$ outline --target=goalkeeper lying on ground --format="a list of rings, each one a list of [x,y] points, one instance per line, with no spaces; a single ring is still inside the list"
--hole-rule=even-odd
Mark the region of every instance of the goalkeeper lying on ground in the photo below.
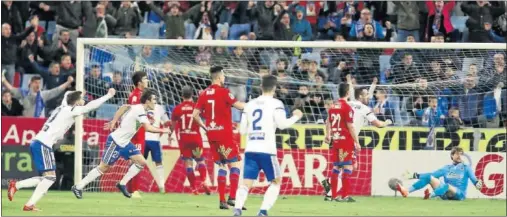
[[[430,194],[430,189],[426,189],[424,199],[427,199],[435,197],[439,197],[445,200],[464,200],[466,197],[466,193],[468,185],[468,179],[470,179],[477,189],[480,190],[483,184],[481,180],[477,180],[475,175],[470,166],[463,163],[461,157],[464,153],[463,149],[459,147],[454,147],[451,151],[451,158],[453,163],[445,166],[438,170],[432,173],[415,173],[405,172],[404,177],[408,179],[419,179],[411,187],[407,188],[398,183],[396,189],[401,193],[403,197],[407,197],[409,193],[419,190],[430,184],[433,190]],[[445,178],[443,182],[439,179],[441,177]]]

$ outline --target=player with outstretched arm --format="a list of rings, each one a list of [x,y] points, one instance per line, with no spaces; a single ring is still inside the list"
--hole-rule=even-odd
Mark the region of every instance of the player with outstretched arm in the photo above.
[[[424,199],[428,199],[436,197],[439,197],[444,200],[465,200],[468,186],[468,180],[470,180],[475,187],[479,190],[483,187],[483,182],[477,179],[471,167],[463,162],[461,157],[465,154],[461,147],[454,147],[451,151],[451,155],[452,163],[443,167],[438,170],[431,173],[415,173],[407,172],[403,174],[404,178],[409,179],[418,179],[418,181],[408,188],[404,187],[399,183],[397,183],[396,189],[401,193],[403,197],[407,197],[411,193],[423,188],[429,184],[433,190],[431,193],[429,189],[424,190]],[[439,180],[443,176],[443,181]]]
[[[354,153],[361,150],[353,122],[354,112],[352,108],[347,101],[350,94],[350,84],[342,83],[338,85],[338,90],[340,99],[328,109],[328,117],[326,123],[326,134],[325,139],[326,143],[331,144],[331,159],[334,164],[331,175],[331,189],[332,199],[338,201],[352,202],[356,201],[349,196],[350,186],[350,178],[353,168]],[[342,172],[342,181],[341,198],[338,197],[338,179],[341,170]]]
[[[145,127],[147,131],[155,133],[169,133],[169,129],[162,129],[154,127],[150,124],[146,114],[146,110],[153,110],[157,100],[157,96],[155,91],[150,89],[145,89],[140,99],[141,104],[135,105],[124,105],[118,109],[112,121],[108,123],[106,129],[113,129],[120,118],[122,119],[119,127],[108,136],[106,143],[106,148],[99,166],[90,171],[85,178],[71,189],[78,199],[82,199],[82,190],[86,185],[96,179],[109,170],[121,156],[126,160],[130,159],[134,166],[131,166],[120,182],[115,186],[122,192],[125,197],[130,198],[131,194],[127,191],[126,184],[143,169],[146,164],[146,160],[140,151],[131,141],[132,138],[136,133],[141,125],[137,124],[140,123]]]
[[[357,137],[363,127],[368,125],[368,123],[376,127],[381,128],[385,127],[392,124],[392,120],[381,121],[377,119],[371,108],[367,106],[369,103],[369,99],[371,98],[376,87],[376,77],[369,90],[366,90],[366,88],[359,88],[355,89],[351,81],[350,75],[347,75],[347,80],[350,87],[350,92],[355,94],[351,94],[349,104],[352,108],[354,112],[354,116],[353,118],[354,122],[353,124],[355,131]],[[325,201],[330,201],[333,199],[329,181],[330,180],[326,179],[321,182],[324,188],[327,193],[325,197]],[[358,154],[354,153],[353,162],[353,169],[357,171],[357,155]],[[337,195],[341,194],[341,190],[339,190]]]
[[[208,139],[212,152],[211,154],[214,162],[220,167],[218,175],[219,209],[229,209],[228,205],[234,206],[235,202],[235,196],[239,181],[240,171],[240,164],[241,158],[238,144],[233,141],[233,132],[231,106],[242,111],[245,103],[237,101],[237,100],[228,89],[224,87],[225,81],[225,75],[222,66],[214,66],[210,68],[212,84],[200,94],[196,105],[193,112],[193,121],[197,122],[206,131]],[[226,180],[227,172],[227,165],[230,165],[230,192],[228,200],[225,201]],[[205,124],[202,122],[201,117],[205,119]]]
[[[202,189],[208,196],[211,192],[205,183],[207,175],[207,170],[204,156],[203,155],[203,144],[199,126],[193,119],[192,115],[195,104],[192,98],[193,94],[191,87],[186,86],[182,88],[182,94],[183,102],[176,106],[173,111],[171,116],[172,124],[172,130],[176,135],[181,155],[180,159],[184,161],[186,170],[186,175],[190,183],[193,194],[198,195],[199,193],[199,189]],[[197,168],[200,174],[201,184],[200,188],[197,189],[195,173],[193,167],[193,160],[195,160],[197,164]]]
[[[262,170],[270,184],[264,196],[264,199],[258,214],[260,216],[267,216],[267,211],[273,206],[276,201],[280,191],[281,181],[281,172],[277,156],[276,139],[276,128],[283,129],[288,128],[302,118],[303,114],[300,110],[295,110],[292,117],[287,120],[284,104],[279,100],[274,98],[277,82],[277,78],[272,75],[263,76],[261,85],[263,94],[259,97],[247,103],[244,109],[240,125],[240,133],[246,136],[246,143],[244,165],[243,184],[238,188],[234,212],[234,216],[241,216],[242,212],[242,208],[247,199],[248,193],[254,182],[258,177],[260,171]]]
[[[33,161],[37,170],[42,175],[16,182],[10,180],[8,191],[8,198],[11,202],[17,190],[24,188],[36,187],[33,194],[29,200],[24,206],[23,211],[41,211],[34,206],[47,192],[50,187],[56,180],[56,164],[52,147],[58,140],[62,139],[69,129],[75,122],[74,117],[85,114],[97,108],[115,95],[116,91],[110,88],[107,95],[92,101],[84,106],[83,93],[80,91],[70,91],[65,93],[62,105],[55,109],[45,123],[41,131],[35,136],[30,145],[30,149]]]

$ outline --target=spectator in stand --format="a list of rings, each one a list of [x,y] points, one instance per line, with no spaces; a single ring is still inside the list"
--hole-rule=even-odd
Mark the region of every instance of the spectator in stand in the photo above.
[[[315,78],[315,84],[312,89],[311,91],[312,93],[316,93],[320,95],[323,101],[324,100],[331,99],[332,97],[330,89],[325,85],[323,76],[317,75]]]
[[[438,101],[437,97],[433,96],[430,96],[428,102],[429,107],[425,109],[422,118],[422,122],[423,126],[427,126],[432,128],[441,126],[443,119],[445,119],[445,115],[443,113],[438,107]]]
[[[499,43],[505,43],[506,41],[505,37],[500,36],[495,33],[496,32],[492,30],[492,26],[491,23],[485,23],[484,26],[485,30],[489,33],[489,38],[490,36],[491,41]]]
[[[475,128],[479,128],[483,127],[483,120],[479,120],[479,116],[482,115],[483,105],[483,96],[481,92],[477,88],[475,79],[471,75],[467,75],[467,76],[464,82],[462,90],[457,91],[456,95],[458,95],[454,106],[458,107],[460,111],[461,117],[465,125],[474,127]]]
[[[424,56],[423,50],[419,49],[408,48],[406,49],[396,49],[392,55],[390,60],[390,64],[393,66],[402,63],[404,57],[407,53],[411,54],[415,62],[421,62],[422,56]],[[405,42],[411,43],[416,42],[414,36],[412,35],[408,35],[407,37],[407,41]],[[434,52],[434,50],[428,50],[428,52]]]
[[[2,98],[1,115],[4,116],[22,116],[23,114],[23,107],[20,103],[18,99],[14,98],[12,98],[12,94],[10,91],[6,90],[2,92]]]
[[[424,2],[410,1],[392,1],[396,6],[398,23],[397,27],[398,31],[397,32],[398,35],[397,42],[405,42],[408,35],[413,35],[418,43],[420,40],[420,31],[419,33],[420,25],[420,13],[424,8]]]
[[[181,13],[178,4],[172,4],[168,13],[164,14],[164,12],[151,1],[147,1],[148,4],[151,10],[154,12],[164,20],[166,27],[166,35],[165,35],[167,39],[176,39],[179,37],[186,37],[185,25],[185,21],[194,14],[196,14],[202,8],[199,6],[194,7],[184,13]]]
[[[49,59],[50,55],[49,49],[44,46],[44,42],[42,38],[36,36],[36,32],[31,32],[25,40],[21,41],[18,52],[19,52],[19,56],[20,60],[18,65],[19,65],[24,69],[23,72],[24,73],[32,74],[30,73],[36,73],[36,69],[32,67],[30,56],[35,59],[38,55],[44,59]]]
[[[454,107],[453,107],[451,108],[450,108],[448,117],[444,120],[444,125],[446,132],[456,132],[462,128],[463,122],[460,117],[460,112],[458,108]]]
[[[3,1],[1,7],[1,22],[2,24],[7,23],[10,25],[14,34],[17,34],[22,32],[24,28],[23,29],[24,24],[22,21],[21,15],[16,5],[13,5],[13,1]]]
[[[492,42],[489,34],[489,30],[486,30],[485,26],[487,24],[491,25],[495,19],[496,19],[504,13],[505,13],[505,5],[501,3],[499,7],[495,7],[490,4],[489,1],[478,1],[474,2],[467,2],[461,4],[461,8],[464,13],[469,16],[466,25],[469,31],[469,42]]]
[[[127,99],[129,95],[129,91],[127,89],[127,85],[123,83],[122,84],[123,76],[122,78],[122,73],[117,71],[118,72],[114,72],[113,75],[112,83],[110,84],[110,88],[114,88],[117,92],[115,96],[113,98],[113,103],[116,104],[120,104],[120,105],[124,103],[125,99]]]
[[[382,25],[376,21],[373,20],[372,17],[370,10],[365,8],[361,12],[360,19],[356,21],[351,21],[350,30],[347,39],[348,37],[353,38],[361,38],[366,24],[371,24],[374,30],[373,33],[373,37],[377,39],[382,40],[385,38],[384,31]],[[344,18],[343,17],[341,21],[342,25],[341,27],[343,33],[347,29],[346,25],[352,18],[354,14],[353,15],[354,12],[350,11],[352,12],[347,13]]]
[[[70,75],[73,76],[76,74],[76,70],[73,64],[72,63],[70,55],[63,55],[60,60],[60,74]]]
[[[238,40],[240,36],[246,34],[250,34],[252,29],[248,15],[247,11],[249,2],[247,1],[241,1],[236,4],[236,6],[232,13],[230,24],[231,25],[230,30],[230,34],[228,35],[228,39],[231,40]],[[230,7],[233,4],[229,3],[228,3]]]
[[[455,80],[459,80],[459,78],[456,74],[456,67],[452,64],[445,64],[444,67],[444,75],[442,79],[442,80],[446,81]]]
[[[102,79],[101,72],[101,67],[98,65],[93,65],[88,76],[85,80],[85,91],[95,99],[99,98],[106,94],[107,90],[107,86],[106,82]]]
[[[217,26],[213,17],[211,11],[201,11],[198,16],[200,18],[200,22],[196,24],[198,27],[194,35],[194,39],[214,40],[213,39],[214,34],[217,30]]]
[[[133,36],[137,35],[139,26],[143,19],[138,7],[137,3],[129,1],[122,1],[120,8],[117,11],[114,17],[117,21],[113,31],[114,35],[118,35],[122,36],[127,34],[127,33]]]
[[[260,1],[258,5],[253,1],[249,1],[247,13],[251,20],[257,20],[259,28],[256,34],[259,40],[273,40],[275,37],[274,29],[276,24],[275,19],[280,16],[279,12],[275,12],[274,7],[275,4],[274,1],[266,1],[262,4]],[[290,18],[289,20],[288,22],[290,22]]]
[[[374,106],[373,107],[374,114],[376,115],[379,120],[383,121],[390,120],[394,121],[395,120],[394,115],[394,109],[391,105],[389,101],[387,99],[387,91],[384,89],[377,89],[377,92],[375,96],[376,100],[376,102]]]
[[[500,82],[506,83],[507,77],[507,65],[505,62],[505,58],[504,54],[500,53],[496,53],[493,57],[494,64],[486,69],[485,71],[485,75],[481,75],[482,80],[483,80],[488,87],[492,89],[496,88]]]
[[[308,85],[304,84],[300,84],[296,96],[293,96],[293,100],[294,100],[293,106],[290,110],[300,109],[305,115],[305,120],[306,122],[307,118],[306,116],[311,115],[311,110],[310,112],[307,108],[306,110],[306,104],[311,100],[310,96],[309,89]]]
[[[23,40],[35,29],[34,26],[31,26],[23,32],[16,35],[12,35],[11,28],[10,24],[4,23],[2,26],[1,35],[2,33],[1,44],[1,63],[2,75],[5,71],[8,83],[11,83],[14,81],[14,77],[16,69],[16,64],[18,60],[17,55],[18,51],[18,47],[21,41]]]
[[[131,46],[128,47],[128,51],[129,57],[136,61],[136,64],[144,66],[157,64],[161,61],[160,57],[154,54],[153,55],[153,50],[152,46],[148,45],[143,45],[142,50],[139,54],[134,51],[134,48]],[[126,38],[130,38],[130,35],[129,37]]]
[[[469,68],[467,74],[472,76],[473,77],[478,77],[478,73],[479,71],[477,65],[475,63],[471,63],[469,66]]]
[[[106,15],[109,15],[114,17],[116,15],[117,11],[116,7],[114,7],[112,3],[107,0],[102,0],[98,3],[104,6],[106,13]],[[112,31],[109,32],[112,33]]]
[[[330,79],[334,84],[338,84],[345,81],[345,76],[348,74],[350,74],[350,71],[348,66],[345,60],[341,60],[337,61],[337,66],[334,71],[331,75],[332,78]]]
[[[451,14],[453,9],[456,4],[454,0],[445,2],[443,1],[426,1],[426,6],[428,10],[428,15],[424,36],[424,41],[428,42],[432,37],[434,35],[438,33],[442,34],[447,41],[456,41],[456,38],[453,37],[454,28],[451,22]]]
[[[412,83],[416,81],[418,79],[422,77],[420,73],[417,65],[413,60],[413,58],[411,54],[407,53],[404,56],[403,63],[394,66],[392,72],[392,74],[388,73],[386,74],[387,80],[392,82],[395,84],[408,83]]]
[[[22,89],[13,87],[3,76],[2,79],[2,83],[5,88],[13,93],[13,97],[21,101],[24,108],[23,115],[25,117],[44,117],[45,102],[57,97],[65,91],[69,87],[74,80],[73,77],[69,76],[67,81],[63,84],[53,89],[47,90],[41,90],[41,79],[38,75],[31,78],[29,85],[29,89],[27,90]]]
[[[437,81],[442,79],[444,76],[444,71],[443,71],[441,62],[437,60],[432,60],[429,65],[429,69],[422,73],[423,77],[424,78],[429,82]]]
[[[363,29],[363,31],[358,34],[357,37],[351,37],[350,40],[369,41],[385,41],[389,42],[391,38],[393,31],[390,21],[386,21],[386,34],[384,38],[382,39],[378,38],[376,34],[375,35],[375,30],[373,25],[372,23],[368,23],[364,24]],[[374,55],[376,54],[371,54],[372,50],[370,48],[369,51],[370,55]]]
[[[291,26],[291,22],[290,17],[287,11],[283,10],[281,10],[278,16],[275,21],[274,26],[274,39],[276,40],[287,41],[294,40],[295,33],[294,33],[292,28]],[[275,11],[276,9],[282,7],[279,5],[275,5]]]
[[[53,36],[53,42],[58,41],[58,39],[62,30],[67,30],[70,35],[71,40],[75,42],[80,33],[82,33],[83,28],[84,20],[89,19],[86,15],[91,14],[93,9],[90,1],[64,1],[59,3],[52,6],[46,5],[43,6],[43,10],[46,11],[50,10],[54,12],[57,18],[56,23],[56,28],[55,32]]]
[[[293,3],[289,9],[290,15],[290,19],[291,27],[293,34],[299,34],[302,38],[303,41],[311,41],[313,38],[312,28],[310,23],[306,18],[304,12],[304,8],[300,7],[296,7],[295,11],[295,17],[292,11],[292,9],[295,5]]]
[[[301,8],[303,10],[305,17],[306,20],[308,20],[312,27],[317,25],[317,20],[320,12],[326,2],[322,1],[317,3],[317,1],[302,1],[296,0],[291,2],[294,4],[296,9],[297,8]]]
[[[83,37],[100,38],[107,38],[108,34],[112,32],[111,30],[116,26],[116,20],[113,15],[108,14],[105,7],[102,3],[98,3],[95,9],[95,13],[91,13],[86,15],[87,19],[84,24],[83,31]],[[93,11],[88,11],[91,12]]]
[[[39,17],[36,15],[34,15],[29,18],[30,25],[35,27],[34,31],[36,34],[37,38],[44,38],[42,39],[46,40],[45,35],[45,28],[39,25]]]
[[[318,38],[323,40],[334,39],[336,34],[341,32],[340,31],[341,21],[341,17],[335,12],[330,7],[327,11],[325,7],[321,8],[319,14],[317,27],[318,31]]]
[[[211,52],[209,47],[201,46],[200,46],[197,54],[195,58],[197,64],[203,66],[209,65],[211,58]]]
[[[286,71],[287,69],[288,60],[283,58],[281,58],[276,61],[276,66],[272,73],[277,73],[281,70]]]
[[[63,55],[70,55],[73,61],[74,60],[75,62],[76,54],[76,45],[72,39],[71,38],[71,32],[65,29],[63,29],[59,32],[60,36],[58,40],[54,40],[51,47],[51,53],[54,61],[60,61],[60,60]]]
[[[323,71],[319,70],[318,66],[319,66],[317,61],[315,60],[311,60],[309,66],[306,76],[304,80],[311,81],[309,82],[314,82],[316,81],[316,77],[319,76],[325,80],[327,80],[327,76],[328,77]]]
[[[47,21],[55,21],[55,12],[50,10],[49,9],[51,5],[57,4],[60,2],[52,1],[30,1],[29,8],[30,6],[30,13],[39,17],[40,20]]]

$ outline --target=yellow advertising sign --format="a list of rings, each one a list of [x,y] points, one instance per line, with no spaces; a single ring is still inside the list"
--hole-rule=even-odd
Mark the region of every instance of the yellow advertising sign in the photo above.
[[[361,132],[359,137],[361,145],[364,147],[372,148],[376,150],[420,150],[425,148],[430,129],[422,127],[393,127],[383,128],[365,127]],[[456,145],[470,151],[495,152],[506,150],[507,136],[506,130],[501,128],[495,129],[467,129],[452,133],[445,132],[444,128],[438,128],[435,132],[435,145],[437,150],[449,150]],[[291,128],[277,131],[277,147],[285,149],[328,149],[329,145],[324,143],[325,125],[310,124],[308,125],[296,125]],[[244,136],[241,143],[244,149],[245,144]],[[473,147],[476,140],[478,140],[476,149]]]

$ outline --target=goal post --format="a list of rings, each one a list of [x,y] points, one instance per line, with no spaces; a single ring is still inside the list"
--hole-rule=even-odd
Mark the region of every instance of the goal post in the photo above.
[[[421,138],[421,143],[429,143],[432,134],[436,135],[447,134],[442,128],[436,129],[421,125],[420,114],[425,108],[416,109],[415,103],[420,98],[426,105],[429,97],[438,96],[440,108],[442,99],[446,104],[441,106],[448,108],[452,105],[460,105],[460,96],[455,92],[445,92],[446,88],[457,90],[460,85],[468,79],[482,79],[477,75],[468,76],[468,70],[462,67],[474,64],[480,65],[480,70],[485,69],[496,53],[501,53],[505,56],[506,48],[499,44],[487,43],[421,43],[375,42],[287,41],[204,40],[131,39],[109,38],[78,38],[76,53],[76,90],[94,92],[92,95],[104,92],[107,85],[85,84],[85,76],[92,65],[98,64],[110,71],[121,71],[128,94],[133,84],[128,79],[134,70],[143,70],[149,72],[150,83],[162,96],[162,103],[172,106],[180,102],[179,92],[184,85],[191,85],[196,91],[201,90],[209,84],[207,73],[210,65],[228,64],[225,68],[228,86],[241,101],[254,97],[259,81],[258,72],[267,67],[269,71],[277,71],[277,62],[283,58],[286,70],[294,73],[287,73],[289,78],[279,79],[288,93],[282,93],[285,100],[291,104],[288,112],[300,102],[308,115],[303,124],[312,125],[307,129],[300,128],[282,132],[276,142],[284,145],[282,167],[286,166],[290,171],[292,161],[297,161],[294,165],[298,171],[293,174],[281,173],[291,177],[291,187],[282,188],[282,194],[317,194],[315,179],[324,179],[328,172],[323,170],[322,164],[328,156],[326,146],[322,144],[323,123],[326,103],[337,99],[336,83],[330,83],[328,77],[338,73],[330,70],[318,75],[321,79],[326,78],[321,86],[314,88],[316,77],[308,78],[307,72],[297,74],[295,68],[303,68],[300,61],[304,59],[323,65],[326,58],[334,59],[337,69],[340,61],[347,62],[349,68],[346,73],[355,73],[356,87],[370,88],[372,83],[360,83],[376,77],[384,83],[376,85],[378,90],[383,89],[392,104],[392,116],[395,126],[396,138],[386,130],[377,132],[369,130],[361,134],[361,140],[366,150],[358,156],[364,165],[359,167],[359,172],[372,164],[371,149],[383,149],[398,148],[402,150],[414,149],[421,144],[414,142],[415,135]],[[100,148],[91,157],[87,154],[83,154],[85,144],[89,139],[85,138],[85,128],[102,128],[101,122],[80,116],[76,119],[75,136],[75,158],[74,183],[79,182],[87,172],[87,164],[96,164],[100,157]],[[382,59],[382,56],[395,56],[397,51],[406,51],[402,56],[406,53],[414,54],[414,61],[422,61],[413,70],[429,79],[412,79],[403,74],[411,71],[403,70],[401,58],[393,65]],[[165,70],[165,66],[182,71],[169,78],[169,84],[164,83],[158,73]],[[151,59],[140,60],[139,55],[145,46],[151,46],[149,54],[156,55],[155,60]],[[494,96],[495,87],[479,86],[477,94]],[[435,146],[448,146],[454,134],[437,141]],[[441,67],[442,75],[430,74],[433,61]],[[214,48],[223,48],[228,58],[218,59]],[[442,78],[446,74],[444,65],[453,72],[454,79]],[[479,146],[479,150],[485,150],[485,144],[478,143],[469,145],[470,150]],[[173,170],[182,169],[175,163],[165,170],[170,174]],[[400,133],[405,127],[423,129],[418,131]],[[485,103],[496,98],[474,99],[474,103]],[[473,137],[478,133],[472,129],[467,129],[468,137]],[[121,95],[117,103],[125,102],[128,95]],[[198,47],[212,50],[204,55]],[[299,167],[310,168],[315,171],[299,171]],[[104,132],[98,134],[98,140],[103,142]],[[364,173],[357,176],[366,180],[369,174]],[[233,118],[236,123],[239,119],[238,113],[233,113]],[[246,48],[236,55],[235,48]],[[182,186],[188,181],[177,179]],[[169,49],[176,47],[193,48],[191,49]],[[107,113],[114,114],[114,105]],[[357,186],[359,192],[367,186]],[[210,166],[209,173],[214,173],[214,167]],[[99,56],[100,52],[105,52],[107,57]],[[99,185],[92,190],[106,188]],[[494,74],[488,74],[487,78],[494,78]],[[297,175],[301,183],[293,180]],[[209,182],[214,182],[214,178],[210,175]],[[144,189],[154,189],[151,185]],[[311,163],[305,160],[313,159]],[[253,190],[258,193],[263,190]],[[88,162],[83,164],[84,158]]]

